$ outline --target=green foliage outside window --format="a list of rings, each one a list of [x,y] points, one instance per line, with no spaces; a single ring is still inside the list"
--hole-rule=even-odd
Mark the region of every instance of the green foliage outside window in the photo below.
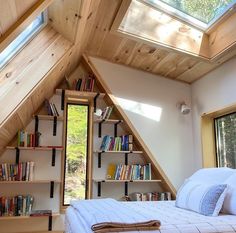
[[[218,166],[221,167],[225,167],[236,168],[236,113],[235,113],[228,115],[215,119],[216,138],[217,150],[217,154]]]
[[[69,204],[71,200],[78,199],[85,199],[86,185],[86,180],[87,146],[87,137],[88,115],[88,106],[80,105],[75,105],[69,104],[67,112],[67,137],[66,154],[66,158],[65,179],[64,204]]]

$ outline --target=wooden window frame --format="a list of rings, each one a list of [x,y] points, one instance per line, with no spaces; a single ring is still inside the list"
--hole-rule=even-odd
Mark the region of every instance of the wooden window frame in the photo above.
[[[202,150],[202,164],[203,168],[218,167],[217,162],[216,146],[215,127],[215,119],[232,113],[236,112],[236,104],[233,104],[222,109],[209,112],[210,113],[204,113],[201,117],[201,130]]]
[[[62,172],[61,179],[62,183],[61,187],[60,196],[60,211],[61,213],[65,213],[65,211],[69,205],[64,205],[64,194],[65,174],[66,152],[67,124],[67,108],[68,104],[80,105],[84,105],[88,106],[88,119],[87,148],[87,159],[86,170],[87,168],[86,177],[86,199],[91,199],[92,195],[92,181],[93,165],[92,167],[93,152],[92,147],[93,143],[92,138],[93,140],[93,102],[89,99],[83,98],[85,99],[79,99],[74,98],[73,100],[69,97],[65,96],[64,107],[64,120],[63,139],[63,143],[64,149],[62,158],[61,163],[61,174]]]

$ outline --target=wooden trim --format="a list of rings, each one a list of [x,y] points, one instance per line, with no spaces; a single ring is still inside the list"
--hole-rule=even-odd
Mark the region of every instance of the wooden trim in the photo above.
[[[201,131],[202,149],[202,153],[203,167],[215,167],[217,166],[216,155],[215,134],[214,125],[214,119],[218,117],[232,113],[236,111],[236,104],[232,104],[234,105],[226,106],[225,108],[212,111],[205,113],[201,116]]]
[[[88,70],[94,74],[98,88],[107,94],[105,99],[109,104],[114,106],[115,107],[118,118],[123,120],[126,124],[128,132],[130,132],[134,137],[134,139],[138,147],[138,148],[142,149],[144,157],[145,158],[147,162],[151,162],[153,166],[153,171],[156,176],[161,178],[162,181],[163,179],[162,185],[164,189],[170,191],[172,195],[172,197],[176,198],[176,191],[174,187],[156,160],[154,156],[146,145],[133,125],[118,103],[114,96],[112,95],[111,91],[106,84],[92,63],[89,58],[85,55],[83,55],[82,63]]]
[[[61,183],[61,181],[59,180],[35,180],[33,181],[0,181],[0,184],[21,184],[19,185],[26,184],[47,184],[51,182],[52,181],[56,183]]]
[[[93,123],[99,123],[108,124],[123,123],[123,120],[109,119],[103,119],[105,120],[101,119],[103,120],[98,119],[93,121],[95,122]]]
[[[53,121],[54,120],[54,116],[47,115],[37,115],[37,114],[35,115],[33,115],[33,119],[36,115],[38,116],[39,121],[40,120],[44,120]],[[64,121],[63,116],[57,116],[57,121],[63,121],[63,119]]]
[[[21,150],[28,150],[43,151],[52,151],[53,147],[54,148],[58,151],[62,151],[63,149],[64,148],[60,148],[55,146],[42,146],[38,147],[17,147]],[[16,147],[12,146],[7,146],[6,149],[11,150],[15,150]]]
[[[43,11],[54,1],[52,0],[38,0],[24,15],[3,34],[0,38],[0,52],[1,52],[18,36],[34,19]]]
[[[132,1],[133,0],[123,0],[117,14],[113,23],[111,27],[111,32],[117,32],[120,25],[130,5]]]
[[[161,180],[113,180],[99,179],[95,179],[92,181],[96,182],[111,183],[122,183],[126,182],[135,183],[160,183],[163,181]]]
[[[0,221],[3,220],[19,220],[33,218],[48,218],[48,216],[33,216],[35,217],[29,216],[6,216],[4,217],[0,217]],[[61,215],[58,213],[52,213],[53,218],[54,217],[57,217]]]
[[[109,153],[118,154],[123,153],[123,154],[127,153],[134,154],[141,154],[144,152],[142,151],[105,151],[97,150],[99,151],[94,151],[94,153]]]

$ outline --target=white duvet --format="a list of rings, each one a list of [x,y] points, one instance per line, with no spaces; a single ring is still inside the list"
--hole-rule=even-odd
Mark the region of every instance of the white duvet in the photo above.
[[[151,233],[149,232],[158,233],[236,233],[236,216],[232,215],[221,215],[217,217],[210,217],[201,215],[197,213],[186,210],[180,209],[175,207],[174,201],[166,201],[162,202],[122,202],[119,203],[129,208],[132,212],[134,211],[142,216],[146,215],[150,218],[156,219],[161,221],[161,225],[160,230],[152,231],[132,231],[135,233],[139,232],[142,233]],[[67,209],[65,221],[66,227],[66,233],[92,233],[91,226],[95,221],[90,217],[88,212],[86,218],[81,215],[77,209],[70,207]],[[114,216],[116,212],[116,209],[114,209]],[[99,215],[98,218],[102,218]],[[109,213],[106,214],[109,216]],[[129,217],[132,219],[132,216]]]

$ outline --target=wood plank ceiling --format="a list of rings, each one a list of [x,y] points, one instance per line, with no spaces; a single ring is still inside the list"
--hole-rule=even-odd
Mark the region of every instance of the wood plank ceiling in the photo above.
[[[127,38],[121,35],[112,33],[110,29],[121,4],[122,0],[101,0],[98,8],[90,12],[90,15],[96,14],[93,20],[93,24],[89,23],[91,28],[85,27],[89,30],[91,30],[85,51],[90,55],[99,57],[110,61],[116,63],[122,64],[159,75],[161,75],[167,78],[185,82],[192,83],[223,63],[227,59],[222,59],[215,62],[210,62],[179,52],[175,52],[159,47],[150,46],[150,45]],[[234,55],[232,53],[230,57]]]

